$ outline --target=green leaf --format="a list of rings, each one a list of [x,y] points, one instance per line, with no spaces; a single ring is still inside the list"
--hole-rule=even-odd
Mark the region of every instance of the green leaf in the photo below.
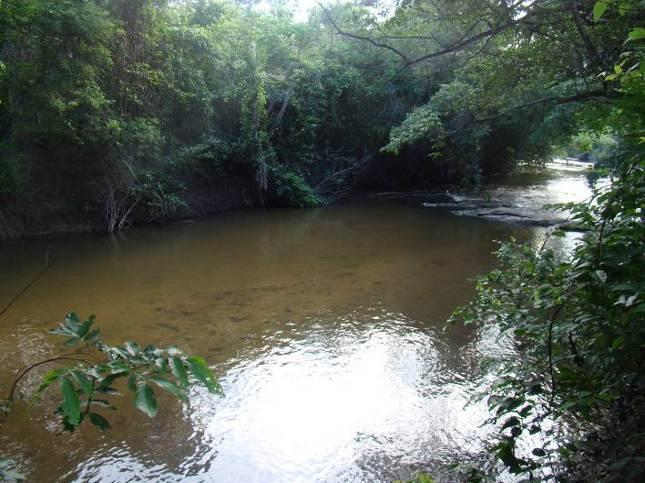
[[[114,382],[118,378],[126,376],[129,373],[125,372],[118,372],[120,373],[111,374],[99,381],[96,390],[100,392],[104,392],[108,390],[112,389],[111,386]]]
[[[73,426],[79,426],[81,418],[80,403],[76,389],[71,380],[67,377],[61,377],[61,389],[63,400],[61,407],[64,416],[67,417],[69,424]]]
[[[79,340],[79,338],[75,336],[65,341],[64,345],[67,347],[70,347],[76,344]]]
[[[94,329],[83,337],[83,340],[88,343],[92,343],[96,342],[100,333],[100,329]]]
[[[131,374],[128,379],[128,387],[130,391],[136,392],[137,390],[137,377],[135,374]]]
[[[217,383],[211,370],[204,359],[198,356],[193,356],[188,358],[188,361],[191,372],[197,380],[203,384],[211,393],[222,393],[221,386]]]
[[[79,370],[75,370],[71,372],[72,377],[78,382],[80,387],[85,394],[89,396],[93,393],[93,385],[91,381]]]
[[[135,356],[140,353],[140,348],[137,343],[129,341],[126,341],[124,345],[126,349],[131,356]]]
[[[66,372],[66,369],[62,368],[58,368],[50,371],[44,376],[41,383],[37,389],[31,399],[37,400],[41,396],[43,392],[49,388],[52,383],[59,379],[62,374]]]
[[[185,391],[180,387],[174,383],[160,377],[150,377],[150,380],[156,384],[163,389],[169,392],[181,400],[186,401],[186,396]]]
[[[597,21],[603,16],[607,9],[609,5],[607,1],[608,0],[600,0],[595,3],[593,10],[593,17],[595,21]]]
[[[116,410],[116,407],[112,405],[109,401],[101,399],[92,399],[91,404],[94,405],[113,410]]]
[[[78,316],[75,312],[71,312],[66,315],[64,323],[65,322],[66,325],[77,327],[80,325],[80,320]]]
[[[619,4],[619,14],[622,16],[629,12],[630,8],[629,1],[624,1]]]
[[[104,430],[108,429],[111,427],[107,419],[100,415],[96,413],[90,413],[90,415],[89,415],[91,423],[98,427],[99,429]]]
[[[178,357],[173,357],[169,359],[169,364],[171,371],[175,377],[179,380],[180,384],[185,387],[188,385],[188,378],[186,369],[183,361]]]
[[[93,319],[88,319],[81,324],[77,332],[78,337],[83,338],[89,331],[93,323]]]
[[[629,32],[627,42],[641,40],[645,38],[645,28],[643,27],[638,27]]]
[[[139,383],[136,389],[136,393],[135,402],[137,408],[152,418],[156,416],[158,409],[157,402],[153,391],[148,384],[144,383]]]

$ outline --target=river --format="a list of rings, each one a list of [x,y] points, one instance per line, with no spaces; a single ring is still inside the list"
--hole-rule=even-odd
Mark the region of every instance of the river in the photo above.
[[[0,306],[4,306],[42,267],[46,252],[56,263],[0,320],[0,390],[5,391],[21,367],[57,353],[60,341],[46,333],[68,312],[94,313],[106,339],[114,344],[129,340],[158,345],[175,344],[208,360],[226,392],[222,398],[195,387],[189,404],[161,396],[159,416],[152,420],[135,410],[129,397],[117,401],[119,410],[108,415],[113,428],[103,433],[90,426],[64,435],[46,405],[29,409],[19,404],[0,429],[0,455],[18,460],[31,481],[215,481],[219,482],[322,481],[389,481],[479,453],[490,430],[481,425],[488,416],[484,404],[466,402],[481,383],[477,371],[480,358],[501,349],[494,335],[474,328],[444,325],[452,310],[472,297],[472,277],[493,267],[495,241],[512,236],[537,243],[546,229],[466,214],[389,195],[355,200],[315,210],[272,210],[238,211],[175,226],[136,228],[114,238],[86,235],[49,236],[0,244]],[[500,198],[525,210],[548,201],[580,200],[590,195],[582,172],[551,169],[546,174],[514,176],[504,184],[489,187],[486,199]]]

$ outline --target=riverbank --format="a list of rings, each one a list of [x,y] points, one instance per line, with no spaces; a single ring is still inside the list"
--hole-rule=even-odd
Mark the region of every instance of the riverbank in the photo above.
[[[576,231],[579,227],[569,221],[565,212],[544,208],[546,204],[563,203],[583,199],[591,193],[586,185],[586,175],[590,168],[588,163],[564,163],[555,161],[543,169],[527,171],[517,170],[512,174],[492,179],[476,191],[461,191],[454,185],[427,190],[356,193],[353,198],[384,198],[399,199],[415,205],[448,211],[459,216],[471,216],[493,221],[527,226],[544,227],[558,226],[569,231]],[[21,218],[17,213],[0,209],[0,240],[5,240],[54,234],[75,233],[105,233],[106,225],[103,215],[95,210],[83,213],[66,212],[62,207],[44,206],[38,215]],[[272,207],[274,203],[269,199],[263,205],[253,187],[239,179],[233,179],[228,182],[206,189],[194,189],[185,193],[184,203],[176,212],[162,220],[154,220],[154,224],[170,225],[185,222],[190,222],[222,212],[244,208]],[[152,223],[135,211],[126,226],[140,226]],[[558,186],[548,186],[553,182]]]
[[[106,215],[96,207],[79,208],[72,203],[47,204],[32,202],[23,206],[16,204],[0,207],[0,240],[10,240],[56,234],[75,233],[107,233]],[[236,209],[258,207],[260,203],[253,189],[240,179],[233,178],[224,183],[206,188],[193,189],[185,193],[180,206],[172,213],[162,219],[152,220],[146,217],[146,213],[134,209],[127,221],[125,227],[139,226],[152,223],[169,225]]]

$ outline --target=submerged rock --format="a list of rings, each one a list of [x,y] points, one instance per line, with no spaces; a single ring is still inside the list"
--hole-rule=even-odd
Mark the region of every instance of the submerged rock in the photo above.
[[[441,209],[448,210],[455,215],[476,217],[499,222],[529,226],[546,227],[552,227],[556,226],[567,231],[580,231],[580,227],[568,219],[568,212],[545,207],[550,203],[564,202],[583,199],[587,193],[584,178],[580,175],[554,176],[554,182],[543,185],[512,185],[490,186],[480,193],[426,193],[421,199],[421,205],[427,208]],[[419,195],[415,193],[414,198],[419,199]]]

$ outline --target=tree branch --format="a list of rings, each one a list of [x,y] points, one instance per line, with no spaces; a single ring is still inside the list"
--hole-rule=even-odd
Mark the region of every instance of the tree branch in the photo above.
[[[379,42],[369,37],[363,36],[349,32],[341,30],[331,15],[328,9],[319,2],[317,2],[318,6],[322,9],[325,15],[328,20],[332,25],[338,34],[349,37],[354,39],[368,42],[373,45],[377,47],[386,49],[396,54],[402,58],[406,64],[409,62],[409,58],[402,52],[395,48],[387,44]]]
[[[25,294],[55,263],[55,260],[50,262],[49,259],[49,248],[46,255],[45,265],[43,269],[20,291],[13,299],[0,310],[0,318],[9,310],[11,306]]]
[[[466,47],[485,39],[493,37],[513,26],[523,23],[535,13],[533,12],[527,12],[524,16],[507,21],[498,26],[471,36],[469,34],[480,22],[480,20],[470,27],[462,38],[447,46],[443,46],[434,36],[410,36],[409,39],[426,40],[434,40],[442,46],[441,50],[426,54],[414,59],[410,59],[405,53],[394,47],[386,43],[381,42],[369,36],[360,35],[342,30],[337,24],[329,11],[321,2],[316,2],[338,34],[351,38],[367,42],[375,46],[389,50],[402,58],[405,63],[404,67],[408,67],[428,60],[461,50]],[[380,39],[392,39],[401,40],[406,39],[406,36],[384,36]],[[521,4],[521,1],[512,6],[515,7]]]
[[[533,106],[551,102],[559,105],[586,100],[592,98],[610,98],[611,96],[604,90],[593,90],[584,92],[569,96],[561,97],[555,96],[547,97],[503,110],[494,115],[482,118],[475,119],[469,124],[479,124],[491,121],[505,116],[514,111],[528,108]],[[451,136],[462,130],[467,126],[449,132],[448,135]]]
[[[438,51],[427,54],[410,61],[406,62],[405,67],[408,67],[418,63],[422,62],[454,52],[462,49],[481,40],[485,39],[489,37],[494,37],[508,28],[519,23],[525,19],[523,18],[519,20],[507,22],[493,29],[488,30],[456,42]]]
[[[85,363],[86,364],[91,367],[94,365],[90,362],[82,358],[70,356],[60,356],[41,361],[31,365],[24,369],[14,381],[11,388],[7,401],[13,401],[16,388],[18,384],[27,373],[39,366],[53,362],[67,360]]]

